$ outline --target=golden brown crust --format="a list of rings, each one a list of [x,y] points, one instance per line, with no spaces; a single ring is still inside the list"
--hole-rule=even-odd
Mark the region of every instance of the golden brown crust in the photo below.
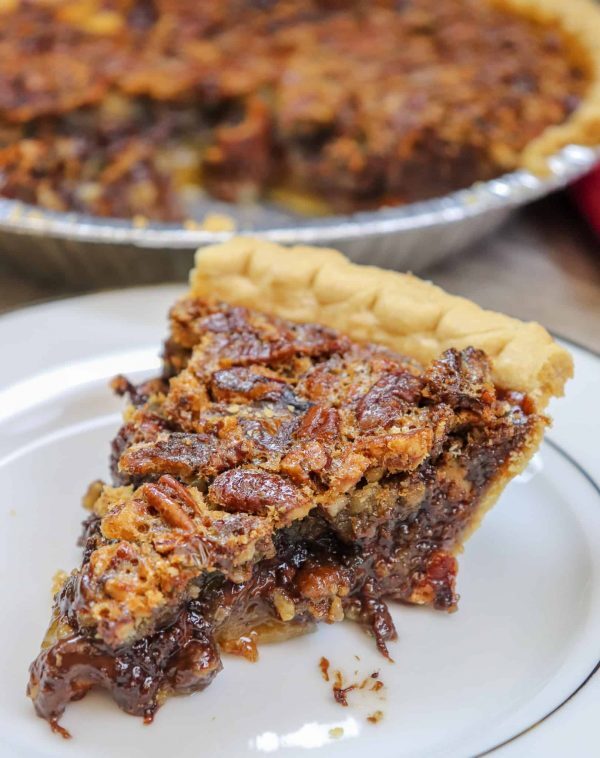
[[[472,346],[484,350],[493,361],[493,379],[499,387],[528,393],[539,409],[543,408],[551,397],[563,394],[564,384],[572,374],[571,355],[555,342],[545,329],[535,322],[525,323],[502,314],[484,310],[469,300],[451,295],[430,283],[410,275],[350,263],[341,253],[331,249],[304,247],[285,248],[270,242],[248,238],[237,238],[223,244],[201,248],[196,254],[196,266],[190,275],[191,294],[200,297],[213,297],[233,304],[255,308],[298,322],[317,322],[340,330],[354,339],[381,344],[424,363],[431,361],[447,348]]]
[[[537,138],[530,142],[520,156],[521,166],[535,173],[548,173],[548,158],[569,144],[596,146],[600,145],[600,9],[594,0],[496,0],[497,4],[524,15],[541,21],[557,23],[573,40],[573,49],[581,51],[583,64],[587,70],[590,85],[583,102],[566,121],[561,124],[549,127]]]

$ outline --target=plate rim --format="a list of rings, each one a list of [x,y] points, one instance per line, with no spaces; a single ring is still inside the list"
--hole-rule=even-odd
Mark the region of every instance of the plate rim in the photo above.
[[[574,698],[600,671],[600,657],[591,670],[577,686],[561,701],[543,716],[537,719],[531,724],[512,736],[489,748],[476,754],[473,758],[483,758],[503,748],[529,733],[548,720]],[[591,486],[600,500],[600,486],[584,466],[580,463],[559,444],[546,435],[542,443],[547,444],[573,467]]]
[[[597,675],[600,670],[600,658],[579,684],[565,697],[545,714],[515,734],[488,748],[483,751],[474,754],[473,758],[481,758],[490,755],[515,742],[520,738],[528,734],[547,721],[577,696]],[[0,322],[6,317],[39,308],[43,308],[61,303],[66,300],[85,300],[96,295],[108,294],[122,295],[130,289],[134,289],[138,291],[176,288],[180,283],[168,283],[144,285],[131,288],[108,288],[86,293],[68,293],[61,297],[53,297],[34,302],[21,305],[0,313]],[[543,440],[589,483],[596,494],[600,499],[600,484],[582,463],[547,434]],[[576,348],[600,361],[600,352],[569,338],[553,333],[561,341]],[[12,382],[0,390],[0,394],[11,386]]]

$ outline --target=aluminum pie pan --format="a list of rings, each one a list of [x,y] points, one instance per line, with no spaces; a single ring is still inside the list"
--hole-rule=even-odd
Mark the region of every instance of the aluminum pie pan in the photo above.
[[[571,144],[549,159],[549,173],[542,178],[522,169],[428,201],[341,216],[305,217],[286,213],[266,204],[243,208],[206,198],[195,207],[194,216],[199,219],[212,212],[226,213],[236,224],[236,234],[254,235],[285,244],[307,244],[335,246],[345,251],[353,260],[396,268],[419,270],[483,236],[505,219],[511,210],[566,185],[591,169],[600,158],[600,149]],[[101,218],[82,214],[53,212],[0,197],[0,253],[33,276],[55,279],[81,286],[109,286],[143,281],[152,282],[183,277],[191,262],[191,252],[200,246],[226,240],[234,234],[172,224]]]

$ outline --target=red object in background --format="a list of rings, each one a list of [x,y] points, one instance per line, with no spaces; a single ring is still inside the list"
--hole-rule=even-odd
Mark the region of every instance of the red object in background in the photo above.
[[[579,180],[571,187],[571,191],[576,203],[581,211],[596,234],[600,237],[600,164],[591,172]]]

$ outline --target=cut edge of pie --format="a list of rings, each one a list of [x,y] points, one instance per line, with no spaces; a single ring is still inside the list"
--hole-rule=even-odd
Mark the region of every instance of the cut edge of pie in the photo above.
[[[543,413],[550,397],[560,395],[572,371],[572,359],[541,326],[489,312],[410,275],[355,265],[335,250],[304,247],[288,249],[266,241],[242,238],[198,250],[188,292],[171,310],[171,344],[166,343],[164,376],[135,388],[122,379],[116,385],[132,398],[113,448],[116,486],[92,485],[86,501],[92,512],[84,529],[84,562],[56,591],[51,625],[30,674],[29,693],[37,710],[56,730],[66,704],[98,685],[108,688],[121,709],[150,718],[168,695],[203,689],[221,669],[218,649],[255,657],[254,642],[286,638],[310,629],[315,621],[357,620],[373,633],[383,654],[395,631],[385,598],[454,610],[455,556],[510,480],[522,471],[538,447],[549,420]]]
[[[595,147],[600,147],[600,10],[594,0],[500,0],[496,0],[497,5],[537,20],[557,23],[571,38],[573,51],[579,50],[589,77],[589,87],[581,103],[566,121],[561,124],[548,127],[525,147],[519,158],[520,166],[542,176],[549,172],[548,159],[565,147],[572,144]]]

